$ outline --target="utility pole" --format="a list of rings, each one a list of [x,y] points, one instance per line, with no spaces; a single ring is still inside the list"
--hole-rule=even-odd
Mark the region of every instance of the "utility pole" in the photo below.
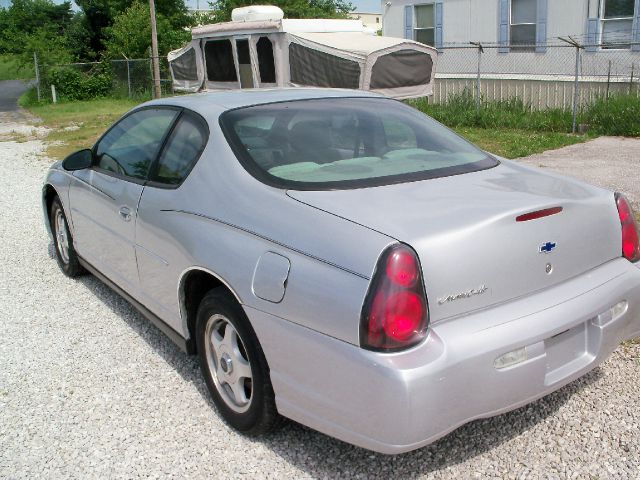
[[[577,114],[579,98],[579,86],[580,64],[580,52],[584,47],[577,42],[570,36],[566,39],[558,36],[558,39],[576,48],[576,61],[575,66],[574,89],[573,101],[572,114],[572,133],[576,134],[577,128]]]
[[[37,56],[37,54],[34,50],[34,66],[36,78],[37,99],[39,103],[41,99],[40,81],[39,68]]]
[[[155,10],[155,4],[154,0],[149,0],[152,37],[152,57],[154,88],[154,98],[160,98],[161,96],[160,79],[159,62],[157,38],[156,15]]]
[[[470,42],[470,44],[477,47],[478,49],[477,77],[476,82],[476,113],[479,114],[481,105],[481,85],[480,81],[481,77],[481,63],[482,55],[484,52],[482,44],[479,42]]]

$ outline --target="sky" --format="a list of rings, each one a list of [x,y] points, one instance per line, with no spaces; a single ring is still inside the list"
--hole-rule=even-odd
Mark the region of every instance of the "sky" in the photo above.
[[[368,13],[381,13],[381,0],[350,0],[352,4],[356,7],[356,11]],[[189,8],[197,8],[198,0],[185,0],[185,2]],[[0,7],[8,7],[12,0],[0,0]],[[201,8],[205,8],[209,5],[207,0],[199,0],[200,7]],[[55,3],[62,3],[63,0],[54,0]],[[74,3],[74,10],[77,10],[77,8]],[[264,4],[268,4],[267,0]]]
[[[351,0],[351,3],[356,7],[356,11],[367,13],[382,13],[381,6],[381,0]]]

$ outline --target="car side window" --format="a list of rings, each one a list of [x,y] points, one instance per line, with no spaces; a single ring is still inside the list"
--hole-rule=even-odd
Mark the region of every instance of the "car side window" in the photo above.
[[[184,112],[175,127],[159,159],[157,168],[152,180],[172,185],[180,184],[187,176],[198,159],[206,144],[208,134],[206,127],[198,117],[188,112]]]
[[[155,160],[166,132],[172,124],[179,111],[159,107],[141,110],[127,116],[114,126],[100,141],[96,147],[96,166],[101,169],[137,179],[143,179],[147,178],[151,164]]]

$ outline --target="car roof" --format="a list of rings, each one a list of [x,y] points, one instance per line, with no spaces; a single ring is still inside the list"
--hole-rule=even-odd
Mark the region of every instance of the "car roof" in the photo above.
[[[216,120],[219,115],[225,111],[241,107],[278,102],[322,98],[377,97],[385,98],[384,96],[366,91],[360,90],[322,88],[306,88],[297,87],[293,88],[268,88],[205,92],[187,95],[182,95],[149,101],[139,106],[143,107],[157,105],[165,105],[183,107],[194,111],[207,119]]]

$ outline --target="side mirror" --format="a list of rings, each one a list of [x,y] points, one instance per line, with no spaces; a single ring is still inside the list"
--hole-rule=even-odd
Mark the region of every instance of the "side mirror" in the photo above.
[[[62,163],[62,166],[65,170],[70,171],[80,170],[88,168],[92,165],[93,157],[93,152],[89,149],[84,149],[73,153],[65,158]]]

